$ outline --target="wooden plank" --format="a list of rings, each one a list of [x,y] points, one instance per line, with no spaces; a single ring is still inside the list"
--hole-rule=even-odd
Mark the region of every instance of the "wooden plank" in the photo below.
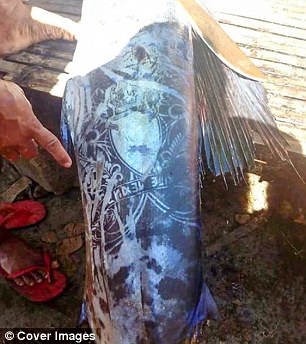
[[[63,7],[68,6],[72,7],[76,7],[80,8],[81,5],[82,7],[83,0],[65,0],[63,3],[63,0],[29,0],[29,3],[32,5],[39,6],[45,4],[53,4],[62,5]]]
[[[283,86],[277,85],[273,83],[264,83],[264,86],[269,93],[280,97],[284,97],[291,98],[303,101],[306,101],[306,88],[298,89],[300,88],[295,87]]]
[[[196,25],[198,33],[214,53],[225,63],[238,73],[256,80],[260,80],[264,79],[264,76],[258,68],[245,55],[241,50],[232,40],[217,22],[205,11],[202,8],[195,0],[178,0],[178,1],[188,13],[193,23]]]
[[[26,50],[19,53],[7,57],[6,59],[0,60],[0,74],[4,79],[13,81],[24,87],[28,87],[35,90],[56,95],[61,97],[63,93],[64,87],[66,82],[69,77],[65,71],[68,64],[72,60],[76,44],[75,42],[59,41],[47,41],[31,46]],[[29,2],[31,4],[54,12],[65,13],[65,17],[69,17],[75,19],[80,17],[82,0],[67,0],[63,2],[60,0],[34,0]]]
[[[305,14],[306,12],[304,8],[299,6],[293,6],[289,7],[288,4],[284,5],[276,3],[272,3],[272,9],[274,9],[276,13],[282,14],[286,16],[286,18],[296,20],[301,22],[302,23],[304,22],[305,18]]]
[[[286,65],[270,61],[261,60],[253,59],[255,63],[259,66],[264,73],[268,74],[267,78],[269,82],[273,82],[273,78],[280,79],[284,79],[289,83],[296,86],[300,87],[306,87],[306,70],[302,68]]]
[[[300,109],[293,108],[289,108],[285,106],[279,107],[279,105],[278,104],[274,106],[271,104],[269,104],[270,109],[276,121],[277,122],[287,124],[294,125],[302,129],[305,129],[306,127],[304,116],[301,114]]]
[[[224,28],[240,46],[245,53],[253,60],[255,64],[267,74],[267,80],[264,84],[267,90],[272,112],[283,126],[294,124],[301,127],[305,126],[306,74],[306,47],[305,43],[306,37],[306,27],[300,20],[289,18],[298,14],[305,14],[306,1],[295,0],[289,4],[287,0],[264,0],[275,12],[259,14],[245,8],[237,9],[240,0],[231,0],[226,4],[221,5],[227,7],[227,11],[217,14]],[[35,45],[29,48],[24,52],[12,56],[5,60],[0,60],[0,76],[5,75],[6,79],[13,80],[24,86],[45,92],[51,92],[58,96],[62,96],[65,81],[68,77],[65,72],[68,62],[72,60],[75,47],[75,42],[57,41],[47,41]],[[80,17],[82,0],[68,0],[64,2],[60,0],[33,0],[29,3],[59,13],[76,20]]]
[[[72,61],[76,45],[76,42],[58,41],[46,41],[34,45],[25,50],[29,53],[47,56],[65,60],[70,61]]]
[[[24,70],[27,66],[23,64],[13,63],[15,62],[8,61],[1,59],[0,60],[0,72],[2,75],[3,76],[12,74],[17,75],[22,75],[24,71]]]
[[[294,28],[304,30],[306,29],[306,25],[300,20],[286,17],[286,18],[279,16],[266,16],[262,17],[259,15],[253,15],[249,16],[245,16],[246,18],[259,20],[266,21],[272,24],[281,25],[285,27],[292,28]],[[244,17],[242,14],[238,15],[237,13],[229,12],[222,12],[217,14],[217,18],[220,20],[222,19],[223,15],[233,15]]]
[[[236,34],[233,38],[240,43],[241,47],[248,56],[253,57],[253,61],[266,72],[270,74],[268,80],[265,84],[270,102],[271,109],[276,118],[287,120],[286,125],[282,121],[283,129],[292,123],[305,127],[305,96],[306,92],[305,75],[305,52],[301,53],[301,46],[305,46],[304,42],[306,35],[306,31],[301,29],[291,27],[251,18],[243,17],[239,17],[235,14],[230,15],[222,14],[219,16],[226,31],[225,24],[235,26]],[[246,29],[250,35],[241,38],[241,31]],[[294,49],[288,47],[292,41],[292,37],[298,39],[293,42]],[[254,34],[250,29],[254,30],[258,38],[254,40]],[[295,147],[294,151],[302,151]],[[292,69],[299,66],[302,69]],[[305,136],[300,135],[304,141]],[[283,22],[288,24],[288,20]],[[275,36],[280,36],[276,39],[275,40]],[[281,66],[283,64],[288,66]]]
[[[298,127],[292,125],[286,124],[278,123],[278,127],[281,132],[288,135],[284,135],[289,145],[289,150],[293,152],[298,153],[304,156],[306,156],[306,129],[302,129]]]
[[[279,129],[286,140],[288,144],[287,150],[290,152],[297,153],[301,157],[306,157],[306,138],[305,134],[306,132],[302,131],[297,128],[294,128],[286,126],[278,126]],[[257,146],[264,146],[264,144],[260,137],[255,132],[254,137],[254,141]]]
[[[292,124],[298,126],[303,126],[304,116],[296,109],[283,108],[275,107],[270,104],[270,108],[272,112],[272,113],[276,119],[276,121],[283,123],[287,123]]]
[[[274,94],[268,94],[269,104],[270,105],[276,108],[293,109],[298,109],[300,114],[304,113],[305,115],[306,111],[306,105],[305,101],[294,99],[293,98],[289,99],[290,98],[277,97],[276,98]],[[304,116],[301,116],[300,119],[302,123],[306,124]]]
[[[306,9],[305,2],[301,3],[299,3],[296,1],[290,3],[287,1],[275,1],[271,2],[271,6],[283,12],[289,12],[295,14],[306,14]]]
[[[281,36],[275,34],[267,33],[260,32],[253,29],[237,27],[231,24],[224,24],[222,25],[227,32],[232,38],[235,42],[240,43],[247,45],[254,45],[259,48],[270,49],[273,51],[282,52],[288,52],[297,56],[304,57],[306,56],[306,47],[303,40],[289,37],[285,39]]]
[[[258,49],[254,46],[246,45],[239,44],[244,53],[251,58],[256,58],[260,60],[264,60],[268,61],[277,62],[287,65],[292,66],[306,68],[306,65],[305,58],[293,55],[286,53],[282,53],[265,49]]]
[[[275,34],[286,37],[301,39],[306,40],[306,30],[300,28],[290,27],[279,24],[269,22],[269,21],[252,18],[243,17],[231,14],[223,14],[220,20],[220,24],[225,24],[232,25],[243,28],[253,29],[259,32],[267,32]]]
[[[289,77],[282,76],[281,74],[274,73],[273,70],[268,70],[270,69],[264,70],[264,68],[263,67],[262,69],[266,74],[267,72],[267,78],[266,82],[271,83],[273,83],[280,86],[285,86],[287,87],[288,85],[296,89],[305,89],[305,83],[300,85],[299,80],[293,80]]]
[[[305,0],[294,0],[294,2],[289,3],[288,0],[267,0],[268,2],[278,4],[287,6],[291,8],[291,7],[306,8],[306,5]]]
[[[263,20],[267,21],[271,23],[280,24],[285,26],[297,28],[306,29],[305,18],[290,18],[287,11],[286,13],[281,7],[281,5],[275,6],[275,0],[270,1],[268,0],[246,1],[244,0],[205,0],[205,4],[214,11],[217,19],[221,19],[224,14],[229,15],[236,15],[259,20]],[[199,1],[203,3],[203,0],[199,0]],[[284,1],[288,4],[287,0]],[[293,1],[296,3],[296,0]]]
[[[258,64],[260,67],[265,73],[270,74],[270,79],[268,74],[268,81],[272,82],[273,78],[277,78],[286,79],[289,83],[298,87],[306,87],[306,80],[305,78],[306,70],[298,67],[284,65],[280,63],[276,63],[271,61],[258,60]]]
[[[278,69],[280,73],[281,72],[290,73],[292,71],[296,70],[298,75],[302,75],[306,69],[304,65],[299,63],[300,62],[304,62],[300,59],[295,59],[295,56],[292,56],[292,60],[297,62],[293,64],[289,63],[285,63],[281,60],[277,60],[277,55],[275,55],[273,59],[271,59],[266,55],[264,53],[258,57],[256,55],[252,56],[253,54],[250,53],[246,50],[245,50],[247,54],[253,61],[257,66],[261,66],[262,68],[266,68],[267,70],[271,69],[274,75]],[[290,54],[287,60],[288,62],[290,59]],[[284,74],[285,79],[288,74]],[[291,76],[289,73],[289,78]]]
[[[80,18],[81,14],[81,9],[82,1],[73,0],[69,1],[62,1],[42,0],[33,0],[28,2],[34,6],[40,7],[49,11],[55,12],[56,13],[67,14],[71,14],[76,16]]]
[[[21,63],[32,66],[38,66],[51,69],[52,70],[56,71],[65,72],[69,61],[61,59],[55,57],[39,55],[33,54],[26,51],[19,52],[21,53],[11,55],[5,60],[10,61]]]
[[[296,86],[291,86],[293,85],[286,86],[276,85],[275,83],[271,82],[266,82],[265,81],[264,86],[267,91],[275,96],[284,98],[297,100],[303,102],[305,102],[306,98],[306,89],[305,87],[301,88],[299,88]]]
[[[220,1],[216,0],[221,10],[226,7],[227,10],[217,14],[222,26],[240,46],[247,55],[252,58],[255,64],[268,74],[267,82],[263,83],[267,90],[270,101],[271,110],[275,117],[281,121],[282,130],[290,134],[292,127],[292,123],[300,127],[305,126],[304,112],[305,108],[306,86],[305,80],[306,78],[305,69],[305,42],[306,36],[305,25],[299,21],[290,19],[284,16],[284,11],[281,16],[275,14],[280,13],[280,10],[266,11],[249,11],[246,7],[246,3],[242,4],[239,0],[229,0],[226,4],[223,2],[220,7]],[[301,152],[300,145],[295,143],[295,138],[290,143],[293,150]],[[302,141],[306,142],[305,135],[295,133],[294,134]],[[261,2],[257,5],[262,9]]]
[[[57,72],[38,67],[32,66],[24,66],[22,74],[16,73],[10,73],[3,77],[6,80],[12,81],[20,85],[21,87],[30,88],[34,90],[50,94],[58,97],[62,97],[64,92],[65,85],[69,78],[69,74]]]

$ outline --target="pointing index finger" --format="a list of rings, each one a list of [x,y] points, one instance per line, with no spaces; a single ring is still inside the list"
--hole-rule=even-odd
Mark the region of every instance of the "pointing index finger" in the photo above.
[[[72,162],[68,154],[56,136],[54,135],[48,130],[42,126],[35,130],[33,138],[40,145],[53,156],[54,159],[62,166],[66,168],[68,168],[71,166]]]

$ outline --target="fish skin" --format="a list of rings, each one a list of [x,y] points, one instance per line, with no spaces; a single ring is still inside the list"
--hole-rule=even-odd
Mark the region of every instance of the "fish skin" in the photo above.
[[[201,232],[199,186],[199,136],[197,119],[195,115],[192,43],[190,25],[176,21],[148,25],[139,31],[114,59],[81,77],[76,77],[68,82],[63,103],[63,120],[70,129],[78,167],[86,225],[86,272],[85,295],[90,326],[96,335],[97,343],[136,344],[140,343],[173,344],[180,343],[192,334],[192,329],[208,315],[217,312],[214,303],[202,279],[201,268]]]

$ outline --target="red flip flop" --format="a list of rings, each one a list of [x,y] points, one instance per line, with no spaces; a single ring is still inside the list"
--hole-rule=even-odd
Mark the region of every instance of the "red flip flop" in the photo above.
[[[62,293],[66,286],[66,276],[55,269],[51,269],[51,261],[49,255],[46,253],[44,253],[44,260],[45,266],[31,266],[25,269],[10,274],[6,273],[0,266],[0,275],[6,278],[12,288],[19,292],[21,295],[34,302],[45,302],[50,300],[54,298]],[[15,282],[10,280],[21,276],[29,272],[38,271],[45,271],[48,275],[47,279],[40,283],[36,283],[32,286],[24,285],[19,287]]]
[[[11,229],[33,225],[41,221],[46,215],[46,211],[45,207],[42,203],[35,201],[27,200],[12,203],[6,202],[0,202],[0,227],[7,229]]]

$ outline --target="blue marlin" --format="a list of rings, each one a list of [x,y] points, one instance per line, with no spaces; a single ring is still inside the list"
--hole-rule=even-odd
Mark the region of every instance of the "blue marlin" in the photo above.
[[[216,305],[202,277],[201,264],[200,174],[202,149],[206,147],[209,167],[219,173],[242,166],[241,157],[230,159],[222,150],[224,146],[222,136],[219,144],[214,132],[215,126],[210,123],[207,127],[210,131],[200,131],[207,114],[204,108],[218,112],[205,97],[205,92],[212,92],[206,84],[199,89],[199,74],[194,69],[194,42],[196,38],[187,15],[174,0],[152,2],[147,0],[111,1],[96,1],[86,2],[83,11],[83,22],[97,31],[84,30],[86,37],[80,39],[76,53],[76,63],[81,70],[81,61],[85,66],[83,75],[76,76],[68,82],[63,103],[63,136],[66,142],[71,134],[78,168],[86,226],[86,274],[85,295],[87,312],[90,325],[96,335],[96,343],[115,344],[139,344],[143,343],[178,344],[191,337],[197,326],[209,316],[217,317]],[[204,57],[209,70],[209,60],[214,61],[213,67],[223,70],[217,63],[222,64],[210,50],[206,48]],[[115,17],[117,23],[122,23],[123,30],[118,33],[111,31]]]

